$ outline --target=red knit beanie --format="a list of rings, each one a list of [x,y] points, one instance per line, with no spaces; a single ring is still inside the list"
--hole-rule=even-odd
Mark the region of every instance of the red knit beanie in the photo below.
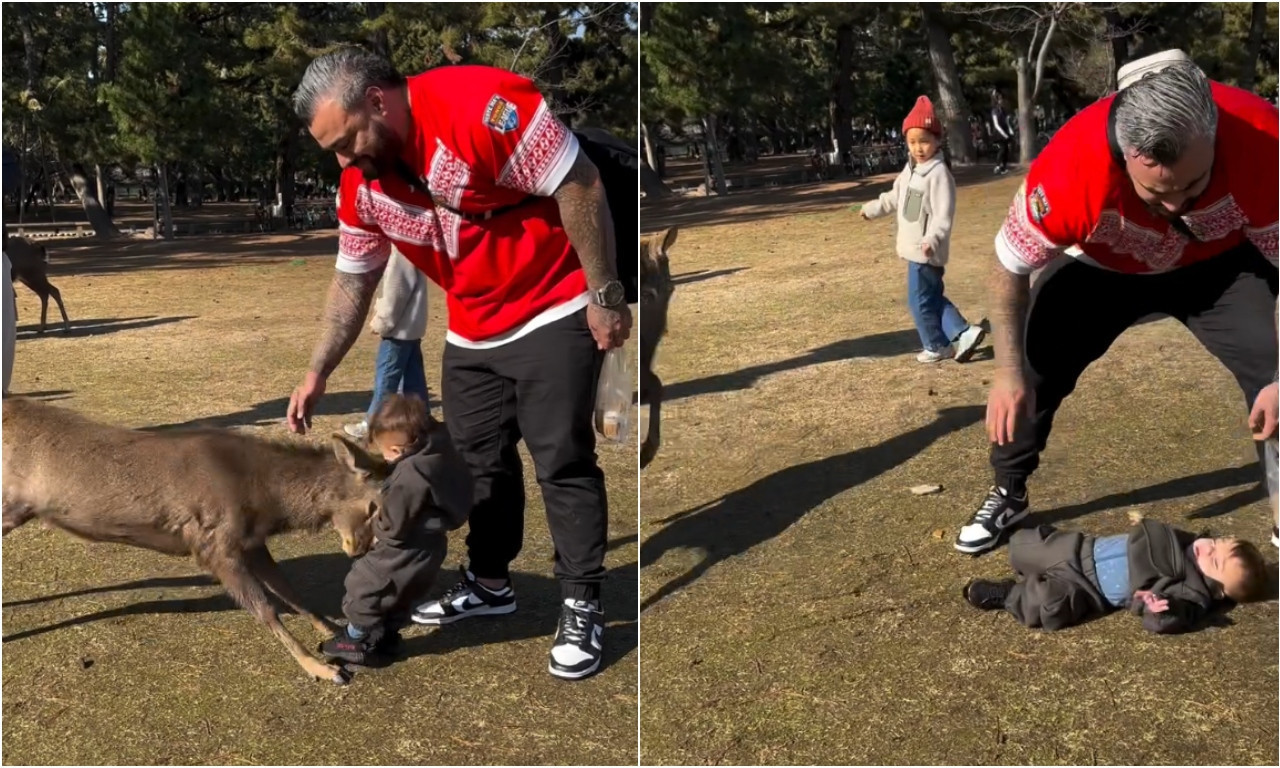
[[[937,118],[931,100],[926,96],[922,95],[917,100],[916,104],[903,122],[902,131],[904,139],[909,129],[918,128],[926,130],[932,133],[936,136],[941,137],[943,131],[941,123]]]

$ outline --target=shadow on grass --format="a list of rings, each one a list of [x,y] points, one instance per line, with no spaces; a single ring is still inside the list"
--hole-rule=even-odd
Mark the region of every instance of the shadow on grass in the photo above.
[[[513,583],[519,594],[519,612],[502,618],[476,619],[418,634],[419,628],[405,640],[397,657],[406,658],[429,654],[445,654],[465,648],[544,637],[549,641],[555,630],[561,602],[559,582],[547,574],[513,573]],[[326,553],[299,557],[279,562],[280,569],[308,608],[327,616],[340,616],[344,580],[352,561],[341,553]],[[188,614],[241,610],[225,592],[201,597],[166,597],[84,614],[40,627],[18,631],[3,637],[3,643],[17,642],[74,627],[127,616]],[[635,562],[610,570],[603,593],[608,624],[602,670],[636,649],[638,638],[636,607],[638,591]],[[195,574],[188,576],[152,578],[95,587],[3,603],[6,610],[58,600],[66,600],[112,592],[143,590],[180,590],[212,587],[218,584],[211,576]],[[429,596],[439,595],[453,583],[453,575],[444,571]],[[298,636],[307,646],[308,630],[304,629]],[[174,624],[173,632],[188,631],[181,624]],[[256,623],[246,612],[245,621]],[[281,613],[291,612],[281,605]]]
[[[1029,519],[1036,524],[1054,524],[1079,518],[1090,514],[1120,508],[1166,501],[1252,483],[1257,484],[1187,514],[1186,519],[1204,519],[1227,514],[1266,497],[1266,492],[1260,483],[1261,471],[1257,463],[1246,466],[1220,469],[1166,481],[1127,491],[1111,494],[1081,503],[1034,513]]]
[[[819,364],[863,357],[890,357],[916,351],[920,348],[919,334],[913,329],[879,333],[855,339],[847,339],[820,347],[788,359],[752,366],[739,370],[671,384],[664,387],[663,403],[699,395],[748,389],[765,376]]]
[[[141,431],[160,432],[181,429],[204,428],[224,428],[284,424],[289,400],[288,396],[260,403],[244,410],[218,416],[205,417],[181,422],[141,427]],[[356,415],[363,415],[371,402],[372,391],[327,392],[319,401],[314,416]],[[429,405],[438,406],[440,401],[432,399]]]
[[[733,274],[750,269],[747,267],[735,267],[726,269],[710,270],[697,270],[686,273],[679,274],[672,277],[672,284],[677,286],[686,285]]]
[[[965,406],[940,410],[935,421],[872,446],[784,469],[709,503],[675,514],[661,521],[667,525],[642,542],[640,563],[653,564],[669,551],[684,549],[704,552],[701,562],[688,571],[668,582],[643,600],[642,611],[696,581],[715,565],[778,536],[807,513],[838,494],[865,483],[921,453],[938,440],[984,419],[985,407]]]
[[[17,327],[16,339],[21,340],[38,338],[42,336],[71,337],[90,337],[175,323],[195,318],[195,316],[158,317],[152,316],[121,318],[74,319],[70,321],[70,332],[63,332],[60,317],[53,313],[43,335],[39,333],[39,324],[35,323]]]

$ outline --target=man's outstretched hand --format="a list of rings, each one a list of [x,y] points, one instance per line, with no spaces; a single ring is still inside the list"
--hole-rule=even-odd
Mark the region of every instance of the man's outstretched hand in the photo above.
[[[289,430],[298,434],[306,434],[311,425],[311,418],[320,397],[325,393],[326,385],[326,378],[320,374],[313,371],[307,373],[302,383],[292,392],[287,412],[287,422]]]
[[[1278,391],[1280,387],[1275,381],[1260,391],[1252,407],[1248,423],[1255,440],[1265,440],[1275,438],[1277,434],[1278,406]]]

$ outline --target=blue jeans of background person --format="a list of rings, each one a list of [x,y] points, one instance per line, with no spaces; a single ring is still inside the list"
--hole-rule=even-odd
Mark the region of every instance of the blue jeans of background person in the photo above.
[[[383,400],[387,395],[399,392],[406,395],[416,395],[428,403],[427,385],[420,340],[407,341],[390,338],[383,338],[378,348],[372,401],[366,416],[366,421],[371,420]]]
[[[924,348],[931,351],[941,351],[968,328],[969,324],[960,312],[944,294],[944,268],[915,262],[908,262],[908,303]]]

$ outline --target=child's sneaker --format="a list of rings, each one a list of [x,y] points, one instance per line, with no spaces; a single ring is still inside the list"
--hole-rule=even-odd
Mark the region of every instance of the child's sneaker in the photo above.
[[[339,660],[356,666],[371,666],[381,651],[381,640],[385,639],[385,634],[375,638],[373,633],[367,632],[358,637],[353,637],[347,628],[343,628],[338,634],[322,643],[320,647],[321,654],[331,660]]]
[[[966,601],[976,608],[983,610],[995,610],[1003,608],[1015,582],[1011,579],[1002,581],[974,580],[964,586],[963,595]]]
[[[603,614],[596,602],[569,599],[565,599],[562,605],[560,621],[549,657],[549,672],[556,677],[573,680],[582,679],[596,672],[601,662],[602,652]]]
[[[921,363],[935,363],[952,358],[954,354],[954,349],[950,344],[940,350],[931,350],[925,349],[916,356],[917,361]]]
[[[968,327],[956,340],[954,360],[958,363],[963,363],[969,361],[986,334],[986,329],[979,323]]]
[[[516,610],[515,592],[510,584],[498,590],[490,590],[479,584],[471,572],[462,568],[462,579],[437,600],[422,604],[414,609],[411,619],[415,623],[429,625],[443,625],[473,616],[510,614]]]

